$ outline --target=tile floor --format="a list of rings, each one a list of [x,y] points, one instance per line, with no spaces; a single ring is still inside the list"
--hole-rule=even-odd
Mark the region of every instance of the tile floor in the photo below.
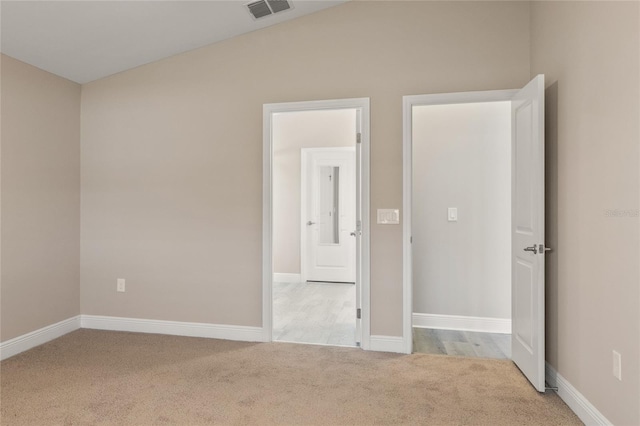
[[[308,282],[302,283],[285,283],[273,282],[273,341],[348,346],[356,346],[355,337],[355,288],[354,284]],[[481,333],[452,330],[443,330],[420,328],[413,328],[414,352],[488,358],[509,359],[511,354],[511,336],[507,334]]]
[[[344,283],[283,283],[273,282],[273,340],[278,341],[346,346],[356,346],[355,337],[355,285]]]

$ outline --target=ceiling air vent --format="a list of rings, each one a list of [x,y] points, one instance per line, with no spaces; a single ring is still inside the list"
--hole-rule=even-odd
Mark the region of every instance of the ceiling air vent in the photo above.
[[[259,0],[254,2],[249,3],[245,6],[247,6],[252,16],[256,19],[262,18],[276,13],[291,9],[291,5],[288,0]]]
[[[275,13],[276,13],[290,9],[291,7],[288,1],[286,0],[267,0],[267,2],[274,14]]]

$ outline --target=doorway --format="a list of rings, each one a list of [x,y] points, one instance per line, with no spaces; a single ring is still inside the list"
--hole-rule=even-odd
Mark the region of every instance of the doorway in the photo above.
[[[263,327],[266,340],[332,345],[368,347],[369,339],[369,266],[368,203],[369,189],[369,99],[355,99],[269,104],[264,105],[263,266]]]
[[[415,105],[412,112],[412,167],[413,173],[412,216],[413,256],[421,261],[413,263],[413,352],[492,358],[510,358],[511,310],[511,101],[496,101],[437,105]]]
[[[437,231],[445,234],[444,244],[431,247],[418,239],[416,223],[425,219],[415,216],[414,168],[421,167],[413,162],[414,149],[415,113],[425,106],[452,105],[466,106],[481,103],[507,102],[509,107],[510,143],[510,173],[506,181],[510,183],[510,192],[509,261],[511,324],[510,358],[538,391],[545,392],[544,323],[544,255],[547,250],[544,239],[544,75],[538,75],[522,89],[411,96],[404,96],[403,121],[404,127],[403,170],[403,210],[403,340],[407,354],[413,351],[413,322],[426,321],[422,326],[435,329],[447,327],[462,330],[495,326],[495,318],[466,315],[445,315],[438,312],[422,318],[414,316],[414,306],[425,303],[435,310],[439,309],[438,298],[445,299],[458,309],[469,288],[461,290],[459,282],[448,288],[427,294],[427,301],[414,300],[415,286],[414,276],[422,275],[434,281],[433,271],[415,273],[414,264],[437,259],[441,250],[451,250],[439,261],[453,263],[447,272],[459,273],[454,264],[469,251],[464,267],[474,262],[479,269],[487,268],[486,254],[496,249],[498,230],[482,235],[482,225],[465,231],[459,226],[463,221],[474,222],[482,216],[481,212],[465,207],[459,210],[457,204],[466,200],[446,199],[441,206],[437,202],[438,182],[433,182],[435,190],[429,200],[424,201],[424,211],[445,222],[437,224]],[[460,180],[460,176],[477,166],[478,160],[485,152],[481,150],[465,160],[457,157],[462,166],[459,170],[443,170],[439,178],[442,185]],[[462,183],[462,194],[473,197],[478,190],[469,183],[482,184],[490,174],[476,175],[472,173],[470,179]],[[466,123],[456,123],[464,130],[470,130],[469,134],[484,135],[484,131]],[[437,155],[453,147],[440,145],[430,154]],[[463,284],[475,281],[478,277],[472,273],[462,279]],[[463,231],[462,244],[455,244],[456,231]],[[494,264],[490,271],[494,276],[500,268]],[[488,195],[484,194],[474,202],[481,204]],[[490,211],[486,218],[498,224]],[[473,295],[472,304],[484,295]],[[474,237],[478,240],[478,244],[468,243]],[[444,273],[445,288],[447,277]]]

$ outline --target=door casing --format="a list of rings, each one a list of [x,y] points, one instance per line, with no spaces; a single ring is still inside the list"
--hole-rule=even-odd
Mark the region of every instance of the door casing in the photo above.
[[[263,297],[262,306],[262,325],[263,341],[268,342],[272,341],[273,312],[272,284],[273,280],[273,160],[272,117],[274,113],[326,110],[345,109],[357,109],[359,118],[361,157],[361,246],[358,254],[360,258],[361,326],[361,349],[370,350],[370,223],[369,219],[370,187],[370,98],[352,98],[346,99],[263,104],[263,193],[262,278]]]

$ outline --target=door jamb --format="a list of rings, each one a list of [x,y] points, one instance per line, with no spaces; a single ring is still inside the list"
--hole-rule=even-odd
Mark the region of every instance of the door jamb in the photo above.
[[[362,219],[361,252],[361,270],[360,281],[362,312],[362,335],[361,348],[365,350],[370,349],[370,204],[370,98],[352,98],[348,99],[263,104],[263,169],[262,260],[262,327],[263,341],[268,342],[272,341],[273,314],[272,297],[273,263],[273,217],[272,213],[273,203],[272,195],[273,175],[272,117],[273,113],[341,109],[357,109],[360,113],[361,151],[361,215]]]
[[[412,333],[413,295],[412,252],[411,238],[412,234],[412,218],[411,214],[412,204],[412,112],[413,106],[454,104],[488,102],[510,101],[519,90],[493,90],[488,91],[464,92],[422,95],[403,96],[403,226],[403,345],[404,353],[411,354],[413,348]]]

